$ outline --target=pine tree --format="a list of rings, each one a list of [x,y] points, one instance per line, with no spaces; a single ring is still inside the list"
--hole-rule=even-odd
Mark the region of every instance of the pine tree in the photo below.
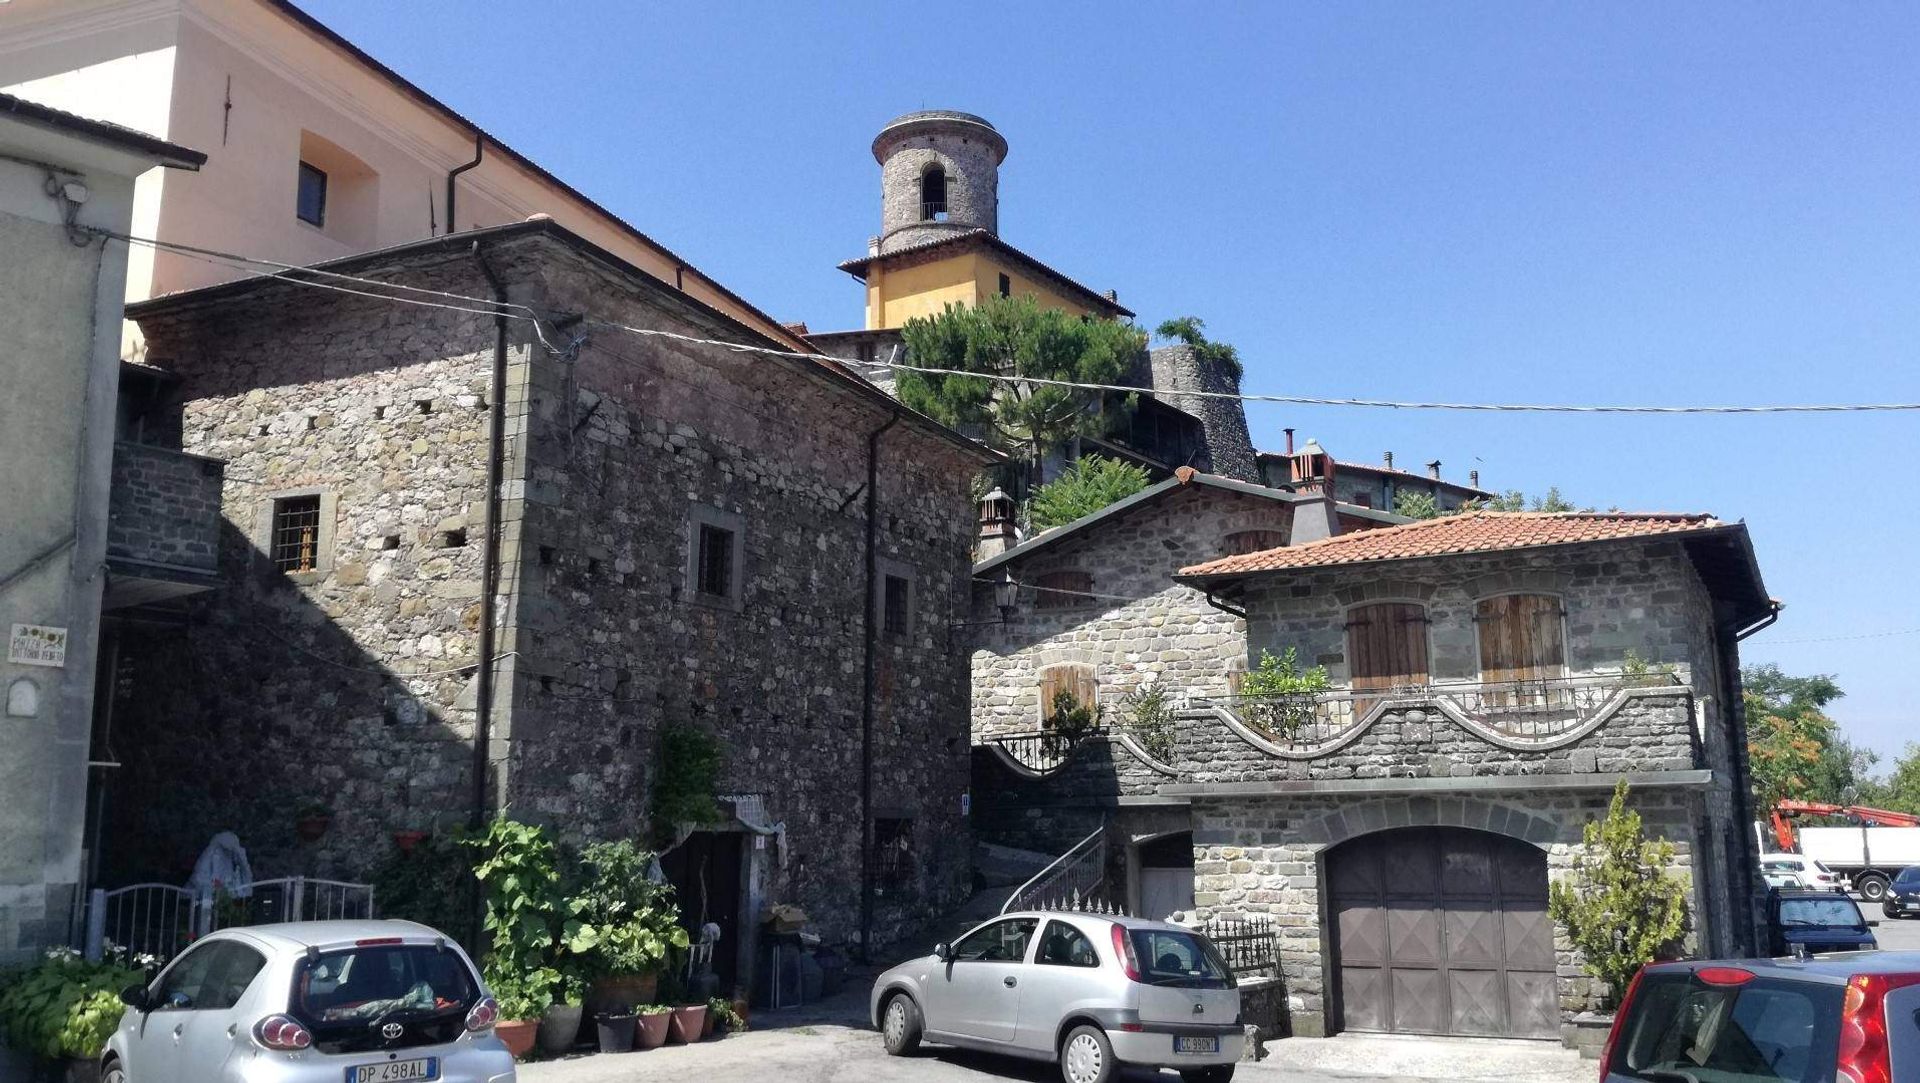
[[[1565,928],[1574,947],[1583,954],[1586,971],[1608,984],[1611,1002],[1616,1002],[1637,970],[1677,942],[1687,927],[1686,885],[1666,870],[1675,853],[1671,841],[1646,839],[1639,813],[1626,807],[1628,787],[1624,778],[1617,784],[1606,817],[1586,824],[1583,831],[1584,849],[1575,857],[1570,878],[1551,884],[1548,911],[1554,921]]]

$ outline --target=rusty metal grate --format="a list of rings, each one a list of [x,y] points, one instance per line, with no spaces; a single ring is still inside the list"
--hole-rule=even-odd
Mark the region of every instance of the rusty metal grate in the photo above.
[[[277,568],[285,572],[307,572],[316,570],[320,513],[320,496],[307,496],[283,498],[275,502],[270,543],[270,557]]]

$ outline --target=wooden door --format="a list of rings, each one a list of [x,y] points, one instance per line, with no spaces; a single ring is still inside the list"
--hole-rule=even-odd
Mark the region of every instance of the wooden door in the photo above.
[[[1351,609],[1347,626],[1349,669],[1352,690],[1359,691],[1426,685],[1429,681],[1427,619],[1423,605],[1408,603],[1378,603]]]

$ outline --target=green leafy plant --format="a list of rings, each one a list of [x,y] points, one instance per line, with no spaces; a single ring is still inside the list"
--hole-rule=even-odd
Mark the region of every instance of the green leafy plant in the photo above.
[[[1163,321],[1156,329],[1155,334],[1162,339],[1179,341],[1193,348],[1200,357],[1224,369],[1236,382],[1244,376],[1243,367],[1235,347],[1227,343],[1211,341],[1204,333],[1205,321],[1195,316],[1180,316]]]
[[[1170,761],[1174,752],[1175,726],[1173,706],[1167,693],[1156,684],[1143,681],[1128,691],[1123,701],[1123,707],[1127,717],[1126,730],[1151,756],[1163,763]]]
[[[1299,667],[1296,648],[1290,647],[1278,656],[1263,648],[1259,664],[1247,672],[1242,682],[1243,712],[1251,723],[1271,734],[1291,740],[1314,715],[1315,707],[1312,696],[1330,689],[1331,683],[1326,667],[1317,665],[1304,670]]]
[[[1054,694],[1051,711],[1045,721],[1044,744],[1050,755],[1058,755],[1073,748],[1082,740],[1098,731],[1103,713],[1102,706],[1086,704],[1069,689],[1061,689]]]
[[[413,920],[434,928],[461,942],[471,951],[475,946],[463,943],[469,937],[478,888],[473,865],[474,849],[466,844],[464,830],[458,829],[428,837],[407,851],[394,844],[370,877],[383,917]]]
[[[666,840],[677,824],[685,823],[710,823],[719,819],[720,814],[715,795],[718,777],[722,764],[722,752],[718,740],[705,731],[687,724],[669,724],[661,731],[659,765],[652,781],[651,807],[653,824],[657,836]]]
[[[653,855],[624,840],[593,844],[581,852],[586,880],[567,903],[566,950],[576,957],[583,972],[593,976],[642,974],[660,971],[671,951],[688,947],[688,932],[678,924],[679,914],[671,886],[647,878]]]
[[[1073,463],[1059,476],[1034,490],[1029,505],[1030,522],[1035,529],[1044,530],[1072,522],[1144,490],[1151,483],[1147,471],[1133,464],[1099,455],[1084,455]]]
[[[111,963],[89,963],[71,949],[54,948],[39,963],[0,975],[0,1031],[13,1048],[48,1059],[71,1058],[91,1059],[98,1057],[120,1020],[124,1007],[118,999],[119,990],[142,981],[142,974]]]
[[[481,887],[485,908],[484,926],[490,945],[482,964],[482,977],[503,1005],[502,1018],[527,1018],[531,1015],[508,1013],[505,1004],[536,1015],[552,1003],[563,979],[560,970],[563,902],[559,850],[545,829],[500,817],[491,822],[483,835],[468,842],[483,858],[472,870]]]
[[[1401,490],[1395,494],[1393,513],[1411,519],[1421,520],[1437,518],[1443,514],[1432,494],[1408,490]]]
[[[1678,669],[1672,664],[1651,662],[1629,647],[1624,653],[1620,669],[1628,685],[1634,687],[1659,687],[1673,684]]]
[[[717,1027],[731,1033],[739,1033],[747,1030],[747,1024],[743,1016],[735,1009],[730,1001],[716,997],[708,1000],[707,1005],[710,1014],[714,1017]]]
[[[1585,824],[1582,850],[1575,854],[1569,876],[1550,885],[1548,909],[1553,920],[1565,928],[1587,971],[1608,985],[1610,1001],[1616,1001],[1638,968],[1672,950],[1686,928],[1686,886],[1667,870],[1676,852],[1670,840],[1647,840],[1639,813],[1627,807],[1628,786],[1624,778],[1617,784],[1605,817]]]

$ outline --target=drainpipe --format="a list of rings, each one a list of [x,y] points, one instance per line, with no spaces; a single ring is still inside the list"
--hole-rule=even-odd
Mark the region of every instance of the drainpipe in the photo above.
[[[1757,880],[1753,847],[1746,844],[1748,836],[1747,825],[1757,822],[1760,810],[1754,808],[1747,748],[1742,744],[1730,749],[1734,811],[1732,828],[1741,844],[1735,850],[1745,886],[1744,903],[1747,914],[1752,915],[1754,903],[1751,893]],[[1724,641],[1720,654],[1722,693],[1730,720],[1736,714],[1741,722],[1737,732],[1745,734],[1745,718],[1743,684],[1738,667],[1737,643],[1776,623],[1783,607],[1779,602],[1771,602],[1768,615],[1745,628],[1734,632],[1731,643]],[[1759,930],[1749,926],[1740,946],[1746,953],[1758,950]]]
[[[877,629],[875,623],[877,560],[877,496],[878,450],[880,438],[900,421],[900,415],[894,412],[886,422],[867,436],[866,518],[864,567],[865,578],[863,626],[864,686],[862,706],[860,787],[861,847],[860,942],[862,963],[870,962],[873,901],[872,834],[872,742],[875,706],[877,645]]]
[[[496,309],[489,409],[490,428],[488,446],[479,645],[479,665],[476,688],[476,718],[473,751],[473,791],[470,821],[474,828],[483,828],[489,812],[487,797],[491,711],[494,699],[495,609],[499,575],[500,489],[503,464],[508,332],[508,319],[503,306]],[[473,243],[472,253],[497,302],[504,303],[508,293],[484,256],[480,242]],[[449,177],[449,225],[451,221],[452,181]]]
[[[483,152],[483,137],[476,131],[474,147],[474,158],[470,161],[455,167],[447,173],[445,202],[447,219],[446,232],[450,234],[457,231],[455,216],[457,189],[456,180],[459,175],[476,167],[481,163]]]

